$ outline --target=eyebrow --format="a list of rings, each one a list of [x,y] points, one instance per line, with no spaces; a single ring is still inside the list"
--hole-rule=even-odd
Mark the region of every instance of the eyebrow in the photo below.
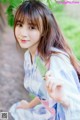
[[[19,23],[23,24],[24,22],[25,21],[17,20],[16,19],[16,24]]]
[[[19,23],[23,23],[21,20],[17,20],[16,23],[19,22]]]
[[[30,20],[26,22],[30,25],[36,25],[31,21],[33,20]]]

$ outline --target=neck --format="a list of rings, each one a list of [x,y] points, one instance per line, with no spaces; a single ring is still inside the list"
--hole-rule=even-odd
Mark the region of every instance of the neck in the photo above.
[[[32,63],[33,63],[35,55],[36,55],[37,47],[32,47],[28,49],[30,53],[31,57],[31,59]]]
[[[35,52],[28,51],[30,52],[31,63],[33,64],[34,59],[36,54],[36,50]]]

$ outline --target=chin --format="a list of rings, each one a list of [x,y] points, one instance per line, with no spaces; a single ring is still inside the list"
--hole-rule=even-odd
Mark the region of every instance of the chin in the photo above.
[[[19,46],[23,49],[28,49],[28,47]]]
[[[26,49],[28,48],[28,46],[22,45],[20,45],[21,48]]]

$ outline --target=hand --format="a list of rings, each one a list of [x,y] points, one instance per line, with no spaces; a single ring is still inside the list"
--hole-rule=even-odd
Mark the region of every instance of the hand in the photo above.
[[[23,100],[22,100],[19,105],[18,105],[16,109],[28,109],[29,108],[28,103],[27,101]]]
[[[45,76],[46,84],[46,86],[48,93],[52,99],[56,101],[57,102],[62,102],[62,101],[64,97],[65,96],[63,90],[64,92],[63,88],[63,84],[62,80],[61,80],[57,78],[55,78],[54,73],[52,71],[48,71]]]

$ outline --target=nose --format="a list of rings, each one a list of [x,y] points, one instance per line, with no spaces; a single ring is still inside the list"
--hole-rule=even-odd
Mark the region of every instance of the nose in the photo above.
[[[28,37],[28,31],[24,26],[21,30],[21,33],[22,37]]]

